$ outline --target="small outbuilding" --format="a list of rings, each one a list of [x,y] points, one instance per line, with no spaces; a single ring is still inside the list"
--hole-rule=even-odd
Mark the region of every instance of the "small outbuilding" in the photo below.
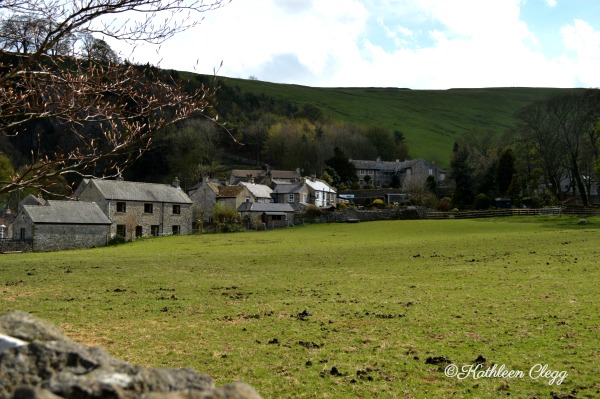
[[[13,238],[17,240],[31,240],[33,251],[50,251],[93,247],[106,246],[109,235],[111,222],[96,203],[90,202],[68,201],[57,201],[49,200],[43,205],[23,205],[12,225]]]
[[[294,209],[288,203],[273,203],[251,202],[247,202],[241,204],[237,209],[241,215],[243,220],[247,223],[249,228],[262,229],[268,229],[286,227],[293,224]]]

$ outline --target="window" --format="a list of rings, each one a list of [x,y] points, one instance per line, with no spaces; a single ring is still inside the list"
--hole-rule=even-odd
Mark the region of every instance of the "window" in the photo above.
[[[125,237],[126,235],[126,226],[121,224],[118,224],[116,227],[116,233],[118,236]]]
[[[181,213],[181,209],[180,205],[173,205],[172,209],[172,213],[178,215]]]
[[[151,203],[145,203],[144,206],[144,213],[153,213],[153,204]]]
[[[305,203],[307,202],[307,194],[302,194],[302,202]]]
[[[249,203],[250,201],[250,197],[246,197],[245,200],[246,203]]]
[[[287,201],[288,203],[292,203],[295,202],[295,194],[288,194],[288,198]]]
[[[143,234],[143,230],[142,226],[136,226],[135,231],[135,236],[137,237],[141,237]]]
[[[366,173],[364,169],[360,169],[359,174],[361,175],[365,175]]]
[[[117,202],[116,205],[116,212],[126,213],[126,202]]]
[[[374,175],[374,171],[372,170],[368,170],[368,175]]]
[[[151,225],[151,235],[154,236],[158,236],[159,234],[159,225]]]
[[[173,235],[177,235],[180,234],[180,226],[178,225],[173,225],[172,228],[172,233]]]
[[[283,217],[283,215],[272,215],[271,218],[272,221],[280,221],[284,220]]]

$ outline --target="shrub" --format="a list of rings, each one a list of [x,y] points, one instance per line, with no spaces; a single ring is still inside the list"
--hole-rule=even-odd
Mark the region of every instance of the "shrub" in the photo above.
[[[438,200],[436,195],[432,193],[428,193],[430,194],[425,194],[421,199],[421,203],[424,207],[433,209],[437,208],[438,204]]]
[[[337,210],[342,211],[348,208],[350,206],[346,203],[339,203],[337,206]]]
[[[126,238],[121,235],[118,234],[114,236],[108,241],[107,245],[111,246],[112,245],[118,245],[123,244],[127,242]]]
[[[449,197],[443,197],[438,203],[438,207],[437,205],[438,210],[442,211],[443,212],[448,212],[452,209],[452,205],[451,200]]]
[[[314,205],[309,205],[305,208],[304,212],[304,216],[307,217],[311,218],[312,217],[320,217],[322,213],[322,210],[318,207]]]
[[[378,198],[378,199],[373,200],[369,206],[369,208],[380,209],[385,208],[386,206],[385,202],[381,199]]]
[[[476,195],[475,199],[474,204],[476,210],[484,210],[489,209],[490,203],[491,203],[490,198],[485,194],[481,193],[477,195]]]

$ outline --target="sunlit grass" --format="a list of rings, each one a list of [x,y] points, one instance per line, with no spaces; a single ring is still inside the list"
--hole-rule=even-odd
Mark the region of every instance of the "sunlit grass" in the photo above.
[[[547,217],[440,221],[404,221],[319,225],[275,231],[213,235],[163,237],[115,247],[43,254],[4,255],[0,257],[1,310],[22,309],[61,325],[74,340],[103,347],[115,356],[143,365],[167,367],[192,367],[215,378],[217,385],[240,379],[251,384],[265,397],[473,397],[549,397],[550,392],[576,393],[578,397],[596,397],[600,389],[597,376],[599,323],[598,219],[588,219],[588,226],[577,226],[577,218]],[[485,378],[479,380],[448,378],[443,373],[444,364],[427,364],[427,358],[443,357],[459,365],[472,364],[480,354],[488,367],[495,363],[526,372],[538,362],[570,374],[560,386],[549,386],[546,380]]]

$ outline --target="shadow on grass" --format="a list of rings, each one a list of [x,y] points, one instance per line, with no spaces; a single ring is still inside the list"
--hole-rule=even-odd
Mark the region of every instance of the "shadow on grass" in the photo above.
[[[541,215],[539,216],[510,216],[479,219],[475,219],[476,221],[489,222],[517,223],[522,224],[524,223],[537,224],[544,228],[553,229],[560,229],[585,230],[592,229],[597,230],[600,226],[600,217],[596,216],[591,217],[587,217],[568,215],[562,215],[558,216],[554,215]],[[581,222],[585,219],[585,223]]]

